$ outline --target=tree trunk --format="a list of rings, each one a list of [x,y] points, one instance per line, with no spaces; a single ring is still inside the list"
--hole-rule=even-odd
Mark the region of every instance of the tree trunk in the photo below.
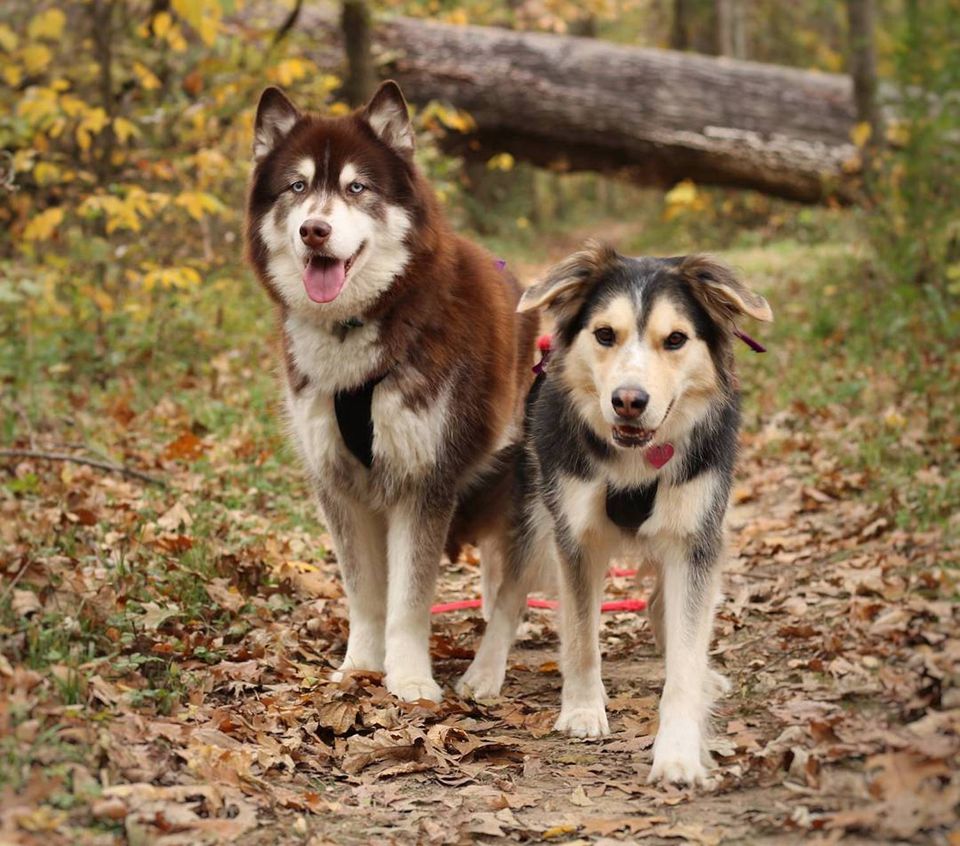
[[[715,0],[715,20],[717,31],[717,55],[727,56],[739,59],[746,59],[746,41],[744,0]]]
[[[810,202],[852,197],[842,164],[856,157],[848,136],[855,119],[851,82],[848,77],[669,51],[625,47],[596,40],[395,18],[378,27],[378,42],[394,59],[385,74],[395,77],[413,102],[446,101],[470,112],[479,129],[472,136],[451,136],[458,152],[481,159],[502,151],[553,169],[612,171],[644,184],[669,185],[681,179],[751,188],[774,195]]]
[[[876,57],[874,41],[875,12],[873,0],[847,0],[848,37],[849,41],[849,70],[852,77],[856,117],[858,121],[867,123],[871,128],[871,142],[875,144],[880,138],[880,122],[876,96],[877,90]]]
[[[670,44],[671,49],[683,51],[689,49],[691,41],[690,34],[690,0],[672,0],[672,16],[671,21]]]
[[[99,138],[97,146],[96,168],[98,177],[102,183],[109,182],[114,168],[112,158],[115,139],[112,124],[115,111],[115,98],[113,80],[113,34],[114,0],[94,0],[90,8],[90,19],[95,59],[97,66],[100,104],[109,119]]]
[[[341,25],[348,68],[341,95],[354,107],[364,104],[372,94],[376,81],[376,73],[371,50],[371,16],[366,0],[344,0],[342,10]]]

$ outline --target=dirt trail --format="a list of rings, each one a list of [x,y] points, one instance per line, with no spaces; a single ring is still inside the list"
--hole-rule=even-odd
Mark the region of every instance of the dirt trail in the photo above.
[[[501,701],[473,707],[450,696],[437,713],[408,708],[380,738],[383,748],[354,773],[357,735],[352,727],[333,744],[346,752],[325,778],[324,801],[332,803],[329,813],[304,818],[314,843],[421,842],[492,842],[504,837],[522,842],[830,842],[843,838],[946,843],[960,793],[956,772],[960,700],[940,684],[954,672],[960,655],[954,606],[923,600],[923,585],[936,576],[935,553],[923,541],[878,524],[867,506],[833,499],[845,488],[855,490],[858,480],[836,473],[816,486],[803,483],[802,468],[761,457],[762,436],[753,436],[744,456],[730,522],[732,552],[712,656],[733,683],[733,693],[717,707],[715,742],[721,788],[708,795],[646,786],[662,671],[645,618],[632,614],[606,615],[603,630],[604,676],[610,697],[612,736],[601,741],[575,741],[548,733],[558,706],[560,684],[552,612],[532,612],[522,632]],[[440,679],[449,686],[463,669],[483,623],[474,615],[446,615],[436,621],[434,645]],[[441,593],[446,598],[475,592],[476,568],[462,561],[445,575]],[[383,705],[382,692],[373,680],[345,695],[358,707],[358,723]],[[249,835],[245,843],[272,843],[287,824]],[[634,593],[628,578],[610,579],[608,596]],[[410,726],[427,732],[421,752],[410,752]]]

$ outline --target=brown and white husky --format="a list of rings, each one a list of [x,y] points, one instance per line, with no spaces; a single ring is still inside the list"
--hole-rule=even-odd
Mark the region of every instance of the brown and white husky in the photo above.
[[[350,626],[342,670],[384,671],[387,689],[402,700],[439,699],[442,691],[433,678],[429,653],[430,607],[442,551],[497,525],[496,497],[489,495],[491,483],[502,477],[521,428],[523,402],[530,384],[537,319],[516,313],[519,286],[494,258],[450,229],[430,188],[414,164],[414,136],[403,95],[395,82],[384,82],[365,107],[347,116],[327,117],[300,112],[277,88],[268,88],[261,97],[255,123],[254,166],[248,204],[247,245],[252,266],[277,307],[286,368],[286,406],[291,431],[333,540],[348,597]]]
[[[462,694],[482,699],[498,695],[504,680],[507,656],[531,586],[542,582],[542,569],[559,571],[563,686],[557,729],[582,738],[609,734],[600,664],[599,637],[601,590],[611,557],[626,554],[651,562],[658,576],[649,614],[657,640],[666,653],[666,675],[650,780],[706,784],[709,759],[703,734],[713,698],[727,687],[724,678],[708,668],[708,648],[718,594],[724,519],[733,474],[739,422],[739,393],[733,365],[734,322],[745,314],[764,321],[773,319],[767,302],[740,283],[729,269],[703,256],[628,259],[602,244],[592,244],[554,268],[543,282],[525,291],[520,310],[546,308],[556,318],[555,346],[547,371],[532,388],[525,420],[525,449],[515,474],[513,530],[489,624],[475,658],[458,687]]]

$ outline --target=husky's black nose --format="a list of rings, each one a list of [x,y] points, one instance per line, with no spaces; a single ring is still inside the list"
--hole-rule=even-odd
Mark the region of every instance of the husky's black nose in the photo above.
[[[311,218],[303,222],[299,229],[299,233],[306,246],[312,249],[319,249],[324,243],[330,235],[332,230],[330,225],[325,221],[315,218]]]
[[[639,417],[645,409],[649,401],[649,394],[642,388],[635,386],[620,386],[612,393],[612,404],[618,417],[630,419]]]

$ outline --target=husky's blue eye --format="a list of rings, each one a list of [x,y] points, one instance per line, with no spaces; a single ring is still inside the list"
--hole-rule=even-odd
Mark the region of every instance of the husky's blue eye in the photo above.
[[[354,194],[359,194],[363,192],[366,188],[366,186],[358,181],[354,181],[348,185],[348,189],[349,193]]]
[[[306,184],[303,180],[298,180],[293,183],[290,187],[294,193],[302,193],[306,188]]]
[[[593,332],[594,336],[600,345],[608,347],[613,346],[616,340],[616,335],[613,329],[609,327],[600,327]]]
[[[673,332],[665,339],[664,344],[665,349],[670,350],[677,350],[684,346],[684,345],[688,339],[687,335],[678,331]]]

